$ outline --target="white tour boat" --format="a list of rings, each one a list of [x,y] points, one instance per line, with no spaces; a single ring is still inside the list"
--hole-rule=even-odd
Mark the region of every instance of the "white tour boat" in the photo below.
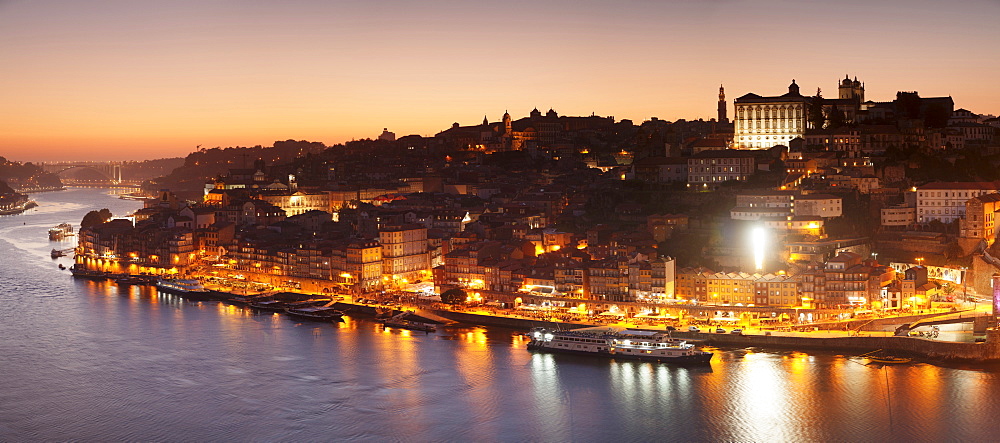
[[[203,300],[208,299],[215,295],[215,292],[207,289],[197,280],[187,279],[167,279],[161,278],[155,283],[159,291],[178,295],[187,298]]]
[[[557,330],[545,328],[532,328],[528,350],[569,353],[615,358],[687,364],[708,364],[714,355],[710,352],[697,350],[694,345],[683,340],[672,338],[667,332],[636,330],[620,330],[604,327],[570,330]]]

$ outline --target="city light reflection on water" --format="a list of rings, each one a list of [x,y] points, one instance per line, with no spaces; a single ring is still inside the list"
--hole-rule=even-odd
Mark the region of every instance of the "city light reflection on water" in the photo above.
[[[531,377],[528,390],[532,395],[534,402],[531,406],[533,426],[546,432],[537,436],[538,441],[569,441],[573,435],[567,432],[572,426],[572,420],[569,410],[578,404],[580,408],[590,409],[596,406],[593,402],[581,401],[571,404],[570,391],[562,387],[558,366],[556,362],[556,356],[550,354],[534,353],[531,358],[530,373]]]
[[[967,368],[921,363],[880,367],[833,353],[746,349],[711,349],[717,354],[709,367],[691,367],[530,352],[521,330],[446,325],[433,334],[384,327],[370,319],[348,316],[340,323],[298,322],[286,316],[212,302],[193,302],[143,286],[120,287],[114,283],[74,280],[54,266],[68,259],[50,260],[46,229],[64,221],[78,221],[88,209],[110,207],[117,215],[127,204],[92,190],[36,195],[45,210],[0,220],[0,300],[5,308],[0,311],[0,372],[5,376],[0,398],[0,441],[223,441],[234,440],[493,441],[995,441],[995,419],[1000,416],[1000,373],[990,368]]]

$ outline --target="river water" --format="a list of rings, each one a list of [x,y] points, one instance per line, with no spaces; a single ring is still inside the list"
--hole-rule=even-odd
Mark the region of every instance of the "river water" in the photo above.
[[[112,284],[74,279],[56,263],[70,264],[70,258],[50,259],[50,249],[71,247],[76,241],[48,242],[47,229],[61,222],[79,223],[86,211],[107,207],[118,216],[139,207],[137,203],[117,199],[99,190],[72,189],[34,195],[41,207],[20,215],[0,218],[0,441],[217,441],[221,440],[292,441],[485,441],[983,441],[1000,439],[1000,370],[916,363],[882,368],[867,366],[837,354],[741,349],[719,350],[710,367],[699,368],[530,353],[518,331],[498,328],[452,327],[431,334],[382,330],[380,324],[348,317],[338,325],[296,322],[284,316],[260,314],[216,302],[189,302],[137,287],[122,291]]]

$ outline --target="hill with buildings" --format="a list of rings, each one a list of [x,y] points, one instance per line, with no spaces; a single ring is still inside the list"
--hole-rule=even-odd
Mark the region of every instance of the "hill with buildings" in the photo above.
[[[4,181],[11,187],[15,189],[25,190],[36,189],[57,189],[63,187],[58,175],[44,171],[42,168],[29,162],[25,163],[10,161],[3,157],[0,157],[0,180]]]

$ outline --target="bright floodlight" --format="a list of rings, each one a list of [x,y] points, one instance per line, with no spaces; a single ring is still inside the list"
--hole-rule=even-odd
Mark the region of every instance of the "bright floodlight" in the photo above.
[[[764,257],[766,245],[766,233],[763,227],[754,227],[751,234],[753,253],[755,264],[755,268],[760,271],[763,267]]]

